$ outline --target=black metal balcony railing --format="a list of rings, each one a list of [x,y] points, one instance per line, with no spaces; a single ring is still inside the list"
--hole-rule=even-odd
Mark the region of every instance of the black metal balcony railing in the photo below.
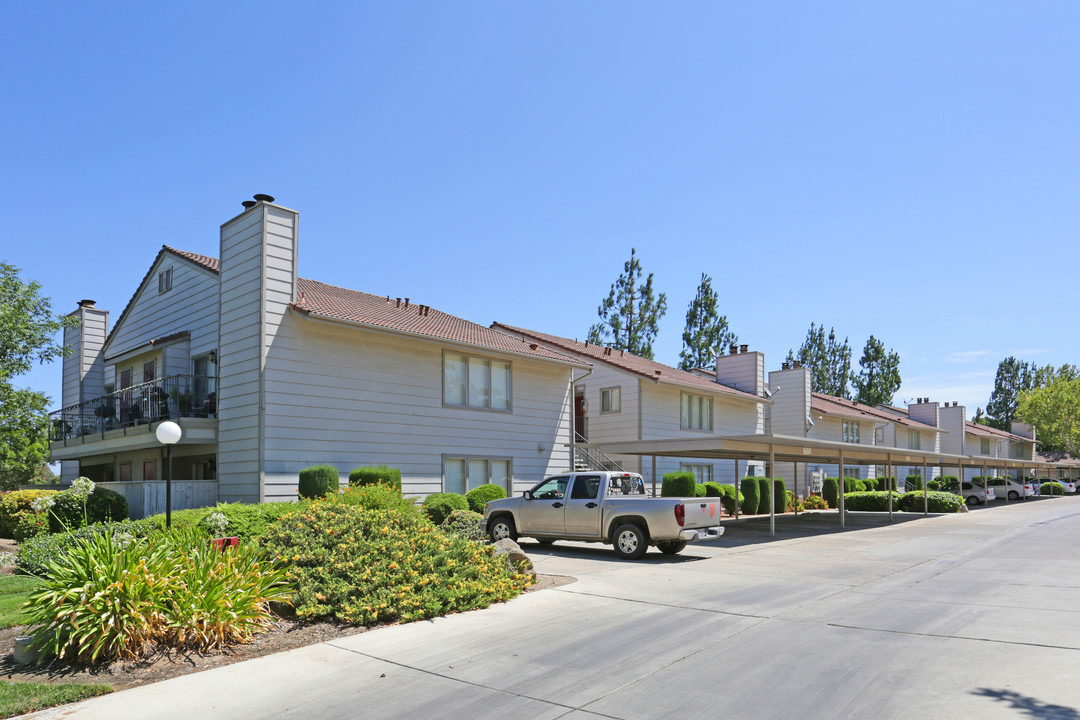
[[[182,417],[194,417],[203,418],[216,417],[216,377],[185,375],[171,375],[160,379],[147,382],[110,393],[98,398],[51,413],[51,441],[59,441],[94,434],[102,434],[111,430]]]

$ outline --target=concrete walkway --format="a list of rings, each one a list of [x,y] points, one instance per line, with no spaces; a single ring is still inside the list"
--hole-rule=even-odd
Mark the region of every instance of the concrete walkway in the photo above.
[[[778,537],[768,536],[768,518],[731,522],[725,536],[711,545],[691,546],[675,559],[652,551],[640,562],[618,562],[605,546],[561,543],[551,548],[522,542],[540,572],[574,576],[577,581],[485,610],[383,629],[142,687],[35,714],[43,718],[229,718],[594,718],[880,718],[1080,717],[1080,497],[1036,500],[952,516],[898,516],[892,525],[879,514],[849,514],[848,531],[838,532],[835,511],[777,518]]]

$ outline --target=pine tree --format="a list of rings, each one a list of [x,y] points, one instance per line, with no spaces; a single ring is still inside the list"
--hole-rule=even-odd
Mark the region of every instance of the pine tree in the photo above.
[[[608,345],[649,359],[653,358],[652,344],[658,332],[658,321],[666,313],[666,294],[654,295],[652,272],[641,284],[642,271],[640,262],[636,257],[636,249],[632,248],[630,260],[624,264],[624,272],[612,286],[609,295],[598,308],[598,314],[601,320],[590,328],[588,338],[589,342]]]
[[[854,400],[872,406],[883,404],[891,404],[894,396],[901,385],[901,377],[899,371],[899,354],[893,351],[886,352],[883,343],[871,335],[866,344],[860,363],[860,372],[851,378],[856,394]]]
[[[686,324],[683,334],[683,348],[680,354],[680,369],[689,370],[696,367],[708,367],[716,353],[728,346],[738,342],[738,337],[730,331],[726,316],[717,314],[718,297],[712,286],[712,279],[703,272],[696,296],[689,306],[686,316]]]
[[[837,340],[835,329],[831,328],[827,339],[824,332],[824,327],[813,323],[803,344],[797,352],[789,351],[787,361],[797,361],[811,370],[812,391],[843,398],[850,399],[848,384],[851,378],[851,350],[847,337],[842,343]]]

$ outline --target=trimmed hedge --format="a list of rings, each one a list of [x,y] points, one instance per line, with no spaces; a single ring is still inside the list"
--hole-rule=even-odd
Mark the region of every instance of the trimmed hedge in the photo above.
[[[704,485],[699,484],[695,486],[695,497],[707,497],[707,490]]]
[[[937,480],[929,480],[926,484],[926,489],[930,491],[941,491],[941,483]]]
[[[822,496],[828,507],[834,509],[838,507],[839,487],[839,479],[835,477],[826,477],[823,482],[822,489]]]
[[[787,490],[785,481],[781,478],[773,478],[773,489],[774,509],[775,513],[780,514],[787,512],[788,504]]]
[[[707,492],[707,496],[719,497],[723,508],[726,513],[730,515],[734,515],[737,503],[742,501],[742,496],[733,485],[714,482],[709,482],[705,484]]]
[[[15,538],[16,529],[24,515],[37,515],[38,513],[32,509],[31,504],[36,498],[49,496],[54,497],[60,494],[57,490],[17,490],[3,494],[0,500],[0,537],[11,539]],[[48,524],[46,520],[43,529],[47,529]]]
[[[845,476],[843,480],[844,484],[844,493],[845,495],[849,493],[862,491],[865,486],[861,479]]]
[[[845,495],[845,509],[852,511],[862,511],[885,512],[889,511],[889,491],[869,491],[867,492],[857,492]],[[901,494],[897,492],[892,492],[893,500],[893,509],[898,511]]]
[[[882,476],[874,479],[871,490],[883,492],[889,490],[898,491],[898,482],[896,477],[888,476]]]
[[[492,483],[488,483],[477,487],[467,492],[465,496],[471,511],[478,513],[483,513],[486,503],[492,500],[504,498],[507,496],[505,490],[501,487]]]
[[[911,474],[906,477],[905,482],[905,491],[921,491],[924,487],[922,476],[917,474]]]
[[[757,514],[769,514],[770,510],[769,500],[770,496],[770,492],[769,488],[770,482],[769,478],[760,477],[756,478],[759,488],[759,493]]]
[[[464,495],[443,492],[430,494],[423,500],[422,507],[428,518],[436,525],[441,525],[446,518],[455,510],[469,510],[469,503]]]
[[[337,493],[340,487],[339,473],[336,467],[329,465],[319,465],[306,468],[300,471],[298,492],[300,497],[307,499],[314,499],[321,498],[332,492]]]
[[[742,479],[741,484],[741,488],[742,500],[740,504],[741,511],[745,514],[757,514],[759,502],[759,486],[756,477],[747,477]]]
[[[99,487],[96,487],[86,500],[86,518],[89,524],[104,522],[120,522],[128,518],[128,503],[126,497],[114,491]],[[62,492],[54,497],[55,502],[48,517],[49,531],[55,533],[67,531],[84,526],[83,503],[81,499],[69,492]]]
[[[950,475],[940,476],[938,482],[940,491],[948,492],[959,495],[960,491],[960,482],[958,476]]]
[[[938,513],[958,513],[964,504],[963,498],[956,494],[937,491],[929,491],[926,495],[929,512]],[[924,504],[924,491],[914,491],[902,494],[899,500],[900,510],[906,512],[923,512]]]
[[[678,472],[666,473],[662,477],[661,497],[696,497],[696,481],[694,473],[687,471],[679,471]]]
[[[1062,483],[1055,481],[1043,481],[1040,486],[1040,495],[1049,495],[1053,496],[1058,495],[1064,495],[1065,493],[1064,485]]]
[[[380,466],[368,466],[356,468],[350,472],[348,481],[350,486],[362,486],[379,484],[386,485],[400,491],[402,490],[401,470],[382,465]]]

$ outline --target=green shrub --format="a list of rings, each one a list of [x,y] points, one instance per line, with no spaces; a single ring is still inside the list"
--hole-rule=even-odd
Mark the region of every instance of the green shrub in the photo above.
[[[926,493],[926,500],[929,512],[938,513],[951,513],[960,512],[960,508],[964,505],[963,498],[956,494],[938,491],[931,491]],[[901,495],[899,501],[900,510],[907,512],[923,512],[924,506],[924,491],[913,491]]]
[[[39,513],[30,506],[39,497],[54,497],[59,494],[56,490],[17,490],[5,493],[0,498],[0,537],[13,539],[16,527],[22,515],[29,513],[35,514]]]
[[[328,494],[338,492],[340,488],[339,472],[336,467],[329,465],[320,465],[306,468],[300,471],[298,493],[301,498],[310,499],[322,498]]]
[[[49,521],[45,512],[26,512],[18,515],[16,523],[12,533],[14,540],[21,542],[41,534],[47,534],[49,530]]]
[[[707,497],[707,490],[704,485],[695,485],[695,497]]]
[[[328,496],[326,500],[319,502],[331,502],[354,506],[372,510],[379,509],[408,514],[418,517],[426,517],[420,508],[416,498],[406,497],[399,491],[389,486],[377,484],[371,485],[350,487],[336,495]]]
[[[759,476],[756,480],[758,484],[758,505],[757,514],[769,514],[770,510],[770,479]]]
[[[483,513],[486,504],[490,501],[506,497],[506,492],[503,488],[496,484],[488,483],[477,487],[467,492],[465,496],[471,511],[478,513]]]
[[[843,480],[844,484],[844,491],[845,495],[848,493],[862,491],[859,489],[865,486],[861,480],[857,478],[849,477],[845,476]]]
[[[757,514],[759,502],[759,486],[756,477],[744,477],[741,482],[741,491],[742,499],[740,507],[743,514]]]
[[[822,496],[828,507],[834,509],[838,507],[839,485],[839,479],[835,477],[826,477],[823,482],[822,491]]]
[[[439,526],[454,510],[469,510],[469,505],[465,496],[453,493],[433,493],[424,499],[422,505],[423,510],[432,523]]]
[[[924,486],[922,476],[918,474],[911,474],[906,477],[905,482],[905,492],[920,491],[924,489]]]
[[[792,512],[801,511],[804,509],[804,505],[798,501],[796,494],[793,491],[785,490],[786,505],[785,512]]]
[[[721,485],[714,481],[710,481],[701,485],[705,488],[705,497],[723,497],[723,490]]]
[[[274,524],[266,538],[266,546],[272,550],[278,562],[287,563],[287,575],[296,588],[292,601],[299,618],[332,617],[344,623],[367,624],[413,621],[481,607],[517,596],[530,583],[526,576],[510,569],[505,557],[494,555],[491,546],[464,540],[444,532],[417,516],[331,503],[316,503],[284,516]]]
[[[50,562],[40,587],[28,597],[27,624],[35,626],[33,646],[45,656],[84,662],[141,657],[160,645],[204,651],[247,640],[272,625],[269,602],[286,600],[289,594],[283,571],[276,569],[255,546],[243,546],[221,552],[210,546],[198,532],[157,533],[143,540],[117,533],[93,534],[70,547],[61,562]]]
[[[1064,486],[1062,483],[1055,481],[1043,481],[1040,486],[1040,495],[1064,495],[1065,491]]]
[[[272,502],[253,504],[236,502],[219,504],[213,507],[180,510],[172,512],[172,528],[177,529],[195,528],[207,535],[228,537],[233,536],[240,538],[241,543],[256,541],[265,534],[271,522],[282,515],[296,509],[298,503],[280,502]],[[226,521],[221,535],[217,535],[207,522],[208,517],[215,513],[221,513]],[[165,513],[151,516],[140,522],[150,522],[157,529],[165,529]]]
[[[478,542],[484,542],[487,538],[484,526],[482,513],[466,510],[455,510],[447,517],[439,527],[445,533],[468,540]]]
[[[888,490],[897,491],[898,487],[898,482],[896,477],[888,476],[889,477],[882,476],[874,479],[872,485],[868,490],[875,491],[879,491],[884,492]]]
[[[926,484],[926,489],[930,491],[941,491],[941,483],[937,480],[929,480]]]
[[[804,499],[803,503],[804,509],[808,510],[815,509],[824,509],[828,508],[828,504],[823,497],[816,495],[810,495]]]
[[[348,480],[350,486],[362,486],[379,484],[386,485],[400,491],[402,490],[401,471],[397,469],[383,465],[381,466],[369,466],[357,468],[351,471]]]
[[[780,514],[784,513],[787,509],[788,502],[786,484],[782,478],[773,478],[773,488],[774,512]],[[791,510],[794,511],[794,505]]]
[[[952,475],[944,475],[939,478],[938,483],[941,491],[959,495],[960,491],[960,482],[958,476]]]
[[[51,562],[60,562],[69,550],[86,539],[101,534],[110,534],[116,532],[123,532],[137,538],[145,537],[158,530],[157,524],[150,519],[137,521],[125,521],[121,523],[103,523],[88,526],[67,532],[54,534],[44,534],[33,537],[20,544],[16,562],[18,568],[21,573],[42,577],[48,574],[48,567]]]
[[[90,524],[105,522],[120,522],[128,518],[128,502],[124,495],[105,488],[95,487],[91,494],[85,498],[85,519]],[[54,503],[49,514],[49,530],[55,534],[84,526],[84,504],[82,499],[76,494],[65,491],[54,496]]]
[[[694,473],[687,471],[679,471],[678,472],[666,473],[662,477],[661,497],[696,497],[696,481]]]
[[[845,494],[845,509],[852,511],[864,511],[885,512],[889,511],[889,491],[866,491]],[[899,510],[899,501],[901,494],[893,491],[893,510]]]
[[[719,497],[723,508],[726,513],[734,516],[736,504],[742,501],[742,496],[733,485],[714,482],[709,482],[705,484],[707,492],[707,496]]]

